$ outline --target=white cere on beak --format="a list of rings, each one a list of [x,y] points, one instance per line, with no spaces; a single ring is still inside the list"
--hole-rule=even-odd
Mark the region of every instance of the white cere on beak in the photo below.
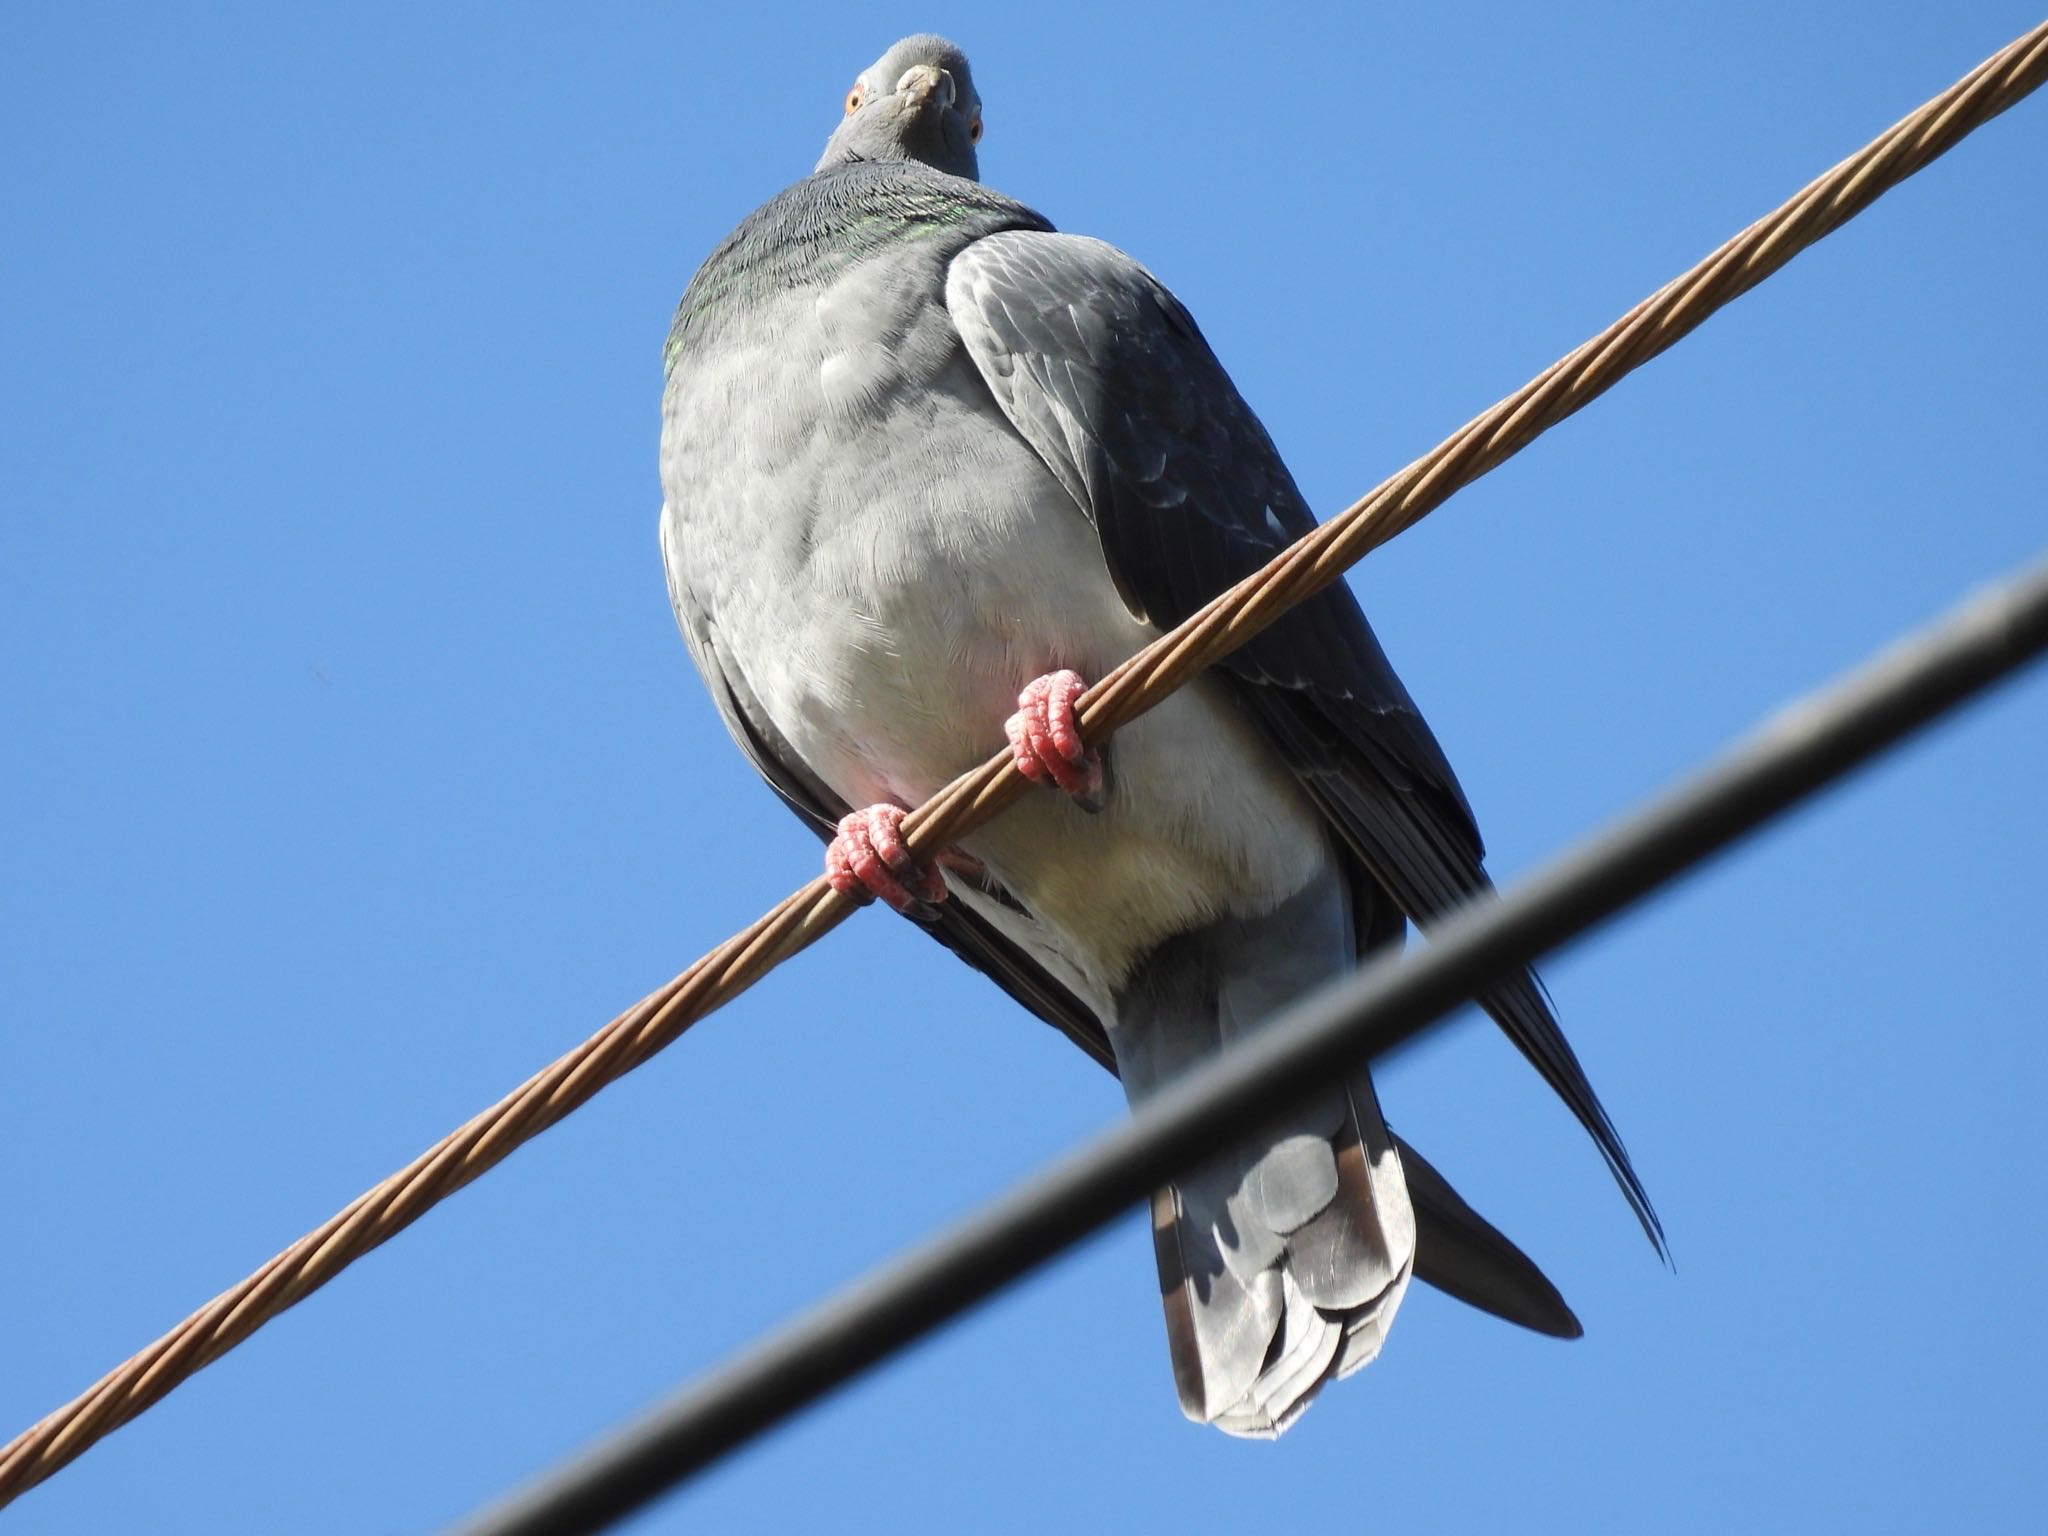
[[[931,64],[918,64],[905,71],[896,83],[895,93],[929,94],[936,93],[942,109],[950,109],[956,101],[956,87],[950,72]]]

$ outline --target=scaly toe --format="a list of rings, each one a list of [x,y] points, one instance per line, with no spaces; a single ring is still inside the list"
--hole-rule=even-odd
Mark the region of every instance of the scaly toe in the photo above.
[[[1006,721],[1005,729],[1018,770],[1036,782],[1051,782],[1091,813],[1100,809],[1105,776],[1101,754],[1087,747],[1080,733],[1075,705],[1087,685],[1078,673],[1066,668],[1040,677],[1027,684],[1018,697],[1019,710]]]
[[[926,922],[937,918],[936,905],[946,899],[947,889],[937,870],[918,866],[902,836],[901,825],[905,812],[897,806],[881,804],[850,813],[839,822],[837,834],[825,854],[826,878],[837,892],[864,903],[878,897],[897,912]]]

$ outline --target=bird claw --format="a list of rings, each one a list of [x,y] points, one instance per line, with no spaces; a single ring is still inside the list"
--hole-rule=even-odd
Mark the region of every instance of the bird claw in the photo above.
[[[1017,769],[1032,781],[1055,785],[1091,814],[1101,809],[1106,774],[1101,753],[1085,745],[1078,724],[1074,705],[1087,686],[1082,678],[1069,668],[1037,677],[1018,694],[1019,711],[1006,721],[1005,728]]]
[[[895,805],[876,804],[843,817],[825,855],[826,876],[833,889],[865,905],[877,896],[899,913],[927,923],[938,919],[938,904],[947,899],[947,887],[937,870],[919,866],[903,839],[900,825],[907,812]]]

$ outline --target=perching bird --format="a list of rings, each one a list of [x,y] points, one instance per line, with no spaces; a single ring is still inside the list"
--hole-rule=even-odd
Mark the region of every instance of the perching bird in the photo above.
[[[707,259],[684,294],[665,352],[662,545],[680,628],[730,730],[764,777],[828,842],[826,870],[841,891],[884,898],[1120,1074],[1132,1102],[1260,1025],[1281,1006],[1486,888],[1480,836],[1450,766],[1342,583],[1301,607],[1107,743],[1082,749],[1072,707],[1080,689],[1314,526],[1275,448],[1178,301],[1140,265],[1101,241],[1057,233],[1041,215],[977,183],[982,110],[964,55],[941,38],[904,39],[856,80],[816,170],[750,215]],[[1542,1273],[1387,1129],[1363,1069],[1153,1199],[1154,1232],[1176,1381],[1185,1413],[1239,1435],[1277,1435],[1330,1380],[1373,1358],[1413,1273],[1474,1304],[1544,1333],[1576,1337],[1579,1324]],[[1592,1134],[1653,1242],[1662,1238],[1645,1192],[1531,973],[1487,992],[1482,1004]],[[1037,790],[925,869],[913,867],[896,831],[904,812],[986,757],[1000,726]]]

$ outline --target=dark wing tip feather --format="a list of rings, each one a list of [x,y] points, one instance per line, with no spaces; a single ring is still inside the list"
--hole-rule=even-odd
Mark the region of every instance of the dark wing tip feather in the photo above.
[[[1552,1282],[1528,1256],[1467,1204],[1433,1165],[1397,1134],[1395,1141],[1417,1217],[1418,1235],[1415,1276],[1458,1300],[1514,1324],[1551,1337],[1571,1340],[1583,1336],[1583,1326]]]
[[[1434,795],[1392,789],[1351,735],[1328,717],[1342,703],[1311,689],[1256,685],[1234,677],[1241,696],[1373,880],[1402,912],[1425,928],[1465,903],[1490,896],[1492,887],[1459,824]],[[1670,1262],[1661,1222],[1611,1120],[1564,1035],[1533,971],[1526,970],[1482,992],[1478,1001],[1590,1134],[1659,1257]]]
[[[1671,1257],[1663,1226],[1614,1124],[1557,1023],[1534,972],[1526,971],[1482,995],[1481,1003],[1590,1134],[1660,1260],[1669,1266]]]

